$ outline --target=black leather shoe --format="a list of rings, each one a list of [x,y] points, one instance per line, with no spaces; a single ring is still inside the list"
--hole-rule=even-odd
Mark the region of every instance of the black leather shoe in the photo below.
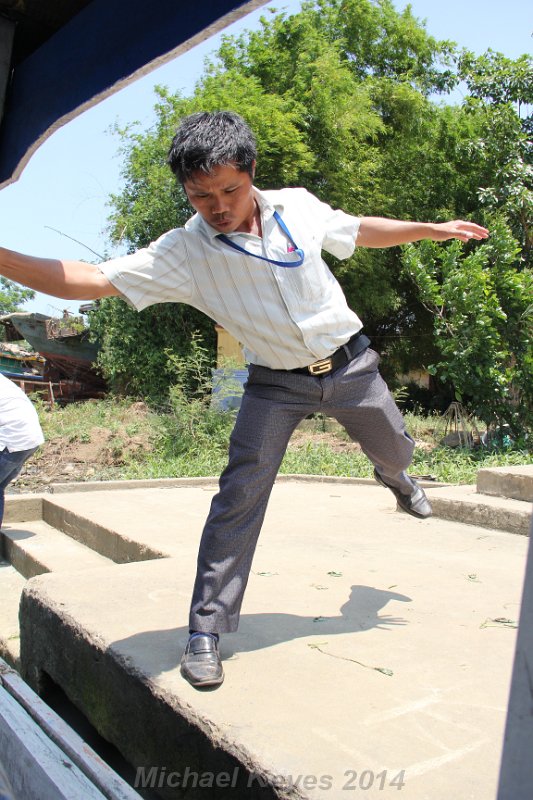
[[[423,489],[412,479],[414,486],[413,491],[409,494],[403,494],[398,489],[387,484],[383,479],[376,469],[374,469],[374,476],[377,482],[391,490],[396,497],[399,508],[412,515],[418,518],[429,518],[432,514],[432,508]]]
[[[208,633],[196,633],[190,637],[181,661],[181,674],[192,686],[203,687],[220,685],[224,679],[224,675],[218,648],[218,642],[215,636]]]

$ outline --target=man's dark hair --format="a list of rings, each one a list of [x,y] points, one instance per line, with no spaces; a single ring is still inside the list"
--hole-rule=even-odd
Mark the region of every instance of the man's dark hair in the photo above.
[[[253,178],[253,163],[257,155],[255,139],[249,127],[242,117],[235,113],[226,111],[202,112],[191,114],[183,119],[172,141],[167,160],[174,174],[182,184],[190,178],[194,172],[199,171],[209,174],[216,167],[233,163],[239,171],[249,173]]]

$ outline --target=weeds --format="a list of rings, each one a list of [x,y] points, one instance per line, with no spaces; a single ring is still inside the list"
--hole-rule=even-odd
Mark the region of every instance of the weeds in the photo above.
[[[155,410],[132,400],[109,399],[79,403],[48,411],[42,402],[37,404],[47,444],[64,444],[65,449],[90,442],[96,437],[96,429],[103,429],[110,432],[107,443],[108,459],[94,464],[93,478],[114,479],[218,476],[226,465],[229,436],[235,420],[234,411],[220,411],[212,406],[212,397],[203,366],[203,355],[199,351],[197,362],[191,366],[190,358],[186,366],[175,363],[176,374],[183,375],[171,390],[169,406]],[[528,464],[533,463],[533,454],[524,447],[513,446],[506,449],[486,448],[467,449],[447,447],[437,443],[435,437],[439,418],[406,414],[407,427],[417,442],[410,474],[431,476],[437,480],[452,483],[474,483],[478,469],[485,467]],[[321,416],[304,422],[291,442],[281,466],[281,473],[310,474],[349,477],[372,477],[372,465],[358,448],[350,444],[346,432],[334,421]],[[191,392],[191,375],[186,369],[200,370]],[[143,440],[142,448],[129,447],[136,439]]]

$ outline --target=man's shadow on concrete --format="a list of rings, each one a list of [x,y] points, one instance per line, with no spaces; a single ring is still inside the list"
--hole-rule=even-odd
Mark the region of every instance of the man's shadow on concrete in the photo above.
[[[393,627],[407,624],[407,620],[401,617],[386,615],[379,616],[379,612],[389,601],[410,602],[411,598],[402,594],[369,586],[355,585],[351,587],[350,598],[341,606],[339,616],[320,616],[321,599],[318,595],[316,600],[317,616],[303,616],[287,613],[264,613],[242,614],[238,634],[222,634],[220,649],[222,660],[227,660],[237,653],[250,652],[267,648],[280,643],[306,637],[363,632],[375,628],[386,630]],[[177,667],[188,638],[188,627],[181,627],[163,631],[146,631],[113,643],[119,652],[130,654],[134,650],[149,654],[150,671],[154,673],[168,672]],[[317,589],[317,595],[323,593]]]
[[[380,616],[378,612],[390,601],[410,602],[411,598],[398,593],[367,586],[355,585],[351,588],[349,600],[340,607],[340,616],[322,616],[317,612],[317,616],[304,617],[292,614],[276,613],[242,614],[239,630],[245,637],[242,643],[236,643],[235,650],[246,652],[274,645],[285,641],[317,635],[330,635],[361,632],[374,628],[384,629],[407,624],[405,618],[387,615]],[[316,608],[319,613],[322,603],[321,598],[317,597]],[[323,592],[317,590],[318,596]]]

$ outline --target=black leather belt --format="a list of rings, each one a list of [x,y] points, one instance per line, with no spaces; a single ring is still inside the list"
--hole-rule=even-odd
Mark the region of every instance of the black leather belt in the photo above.
[[[330,357],[319,360],[306,367],[289,370],[290,372],[318,377],[322,377],[330,374],[351,361],[370,345],[370,339],[360,331],[350,338],[348,342],[336,350]]]

